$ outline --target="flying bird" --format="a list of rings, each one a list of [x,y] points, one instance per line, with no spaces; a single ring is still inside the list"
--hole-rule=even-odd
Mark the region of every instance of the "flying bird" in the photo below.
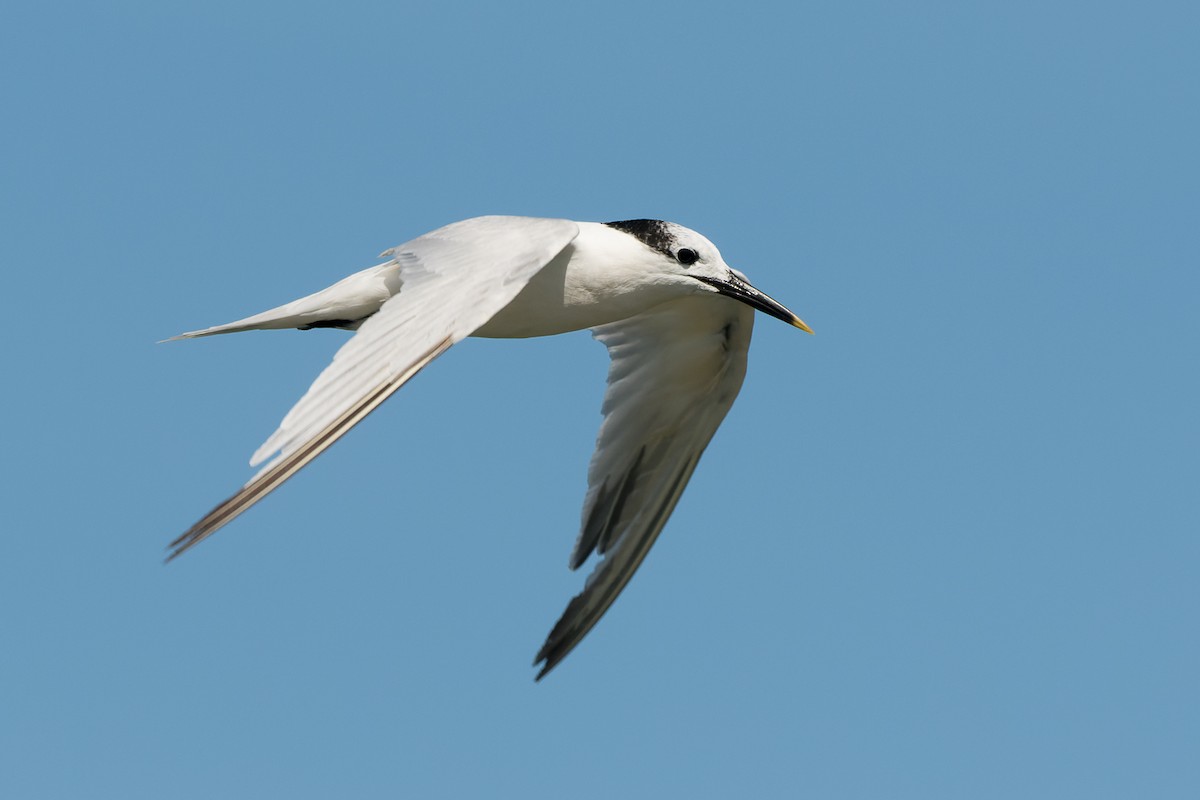
[[[665,524],[708,444],[743,385],[755,309],[812,334],[802,319],[751,285],[745,275],[727,266],[714,244],[698,233],[675,223],[644,219],[600,223],[526,217],[486,216],[453,223],[381,253],[385,262],[349,276],[322,291],[238,321],[181,334],[172,340],[252,330],[335,328],[355,331],[250,461],[261,470],[237,492],[209,512],[169,546],[168,562],[211,535],[285,482],[369,414],[425,366],[465,337],[525,338],[588,329],[608,349],[611,361],[596,448],[590,463],[580,531],[568,563],[575,570],[594,553],[600,557],[582,592],[571,600],[535,658],[539,681],[584,638],[625,587]]]

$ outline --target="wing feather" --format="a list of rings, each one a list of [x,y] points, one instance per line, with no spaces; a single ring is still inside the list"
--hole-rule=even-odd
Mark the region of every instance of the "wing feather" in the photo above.
[[[578,234],[578,226],[572,221],[515,217],[481,217],[448,225],[384,253],[399,265],[400,289],[363,323],[252,458],[252,466],[263,465],[260,471],[235,494],[218,506],[172,543],[168,561],[207,537],[267,495],[332,444],[441,353],[479,328],[512,300],[536,273],[560,255]]]
[[[565,658],[607,611],[639,567],[675,507],[702,454],[735,399],[743,381],[754,311],[741,303],[715,295],[700,295],[666,303],[638,316],[595,329],[594,334],[608,348],[611,359],[607,391],[602,408],[604,416],[589,470],[589,488],[584,505],[580,534],[568,564],[576,569],[594,552],[602,556],[581,593],[571,600],[537,655],[535,665],[542,664],[539,680]]]
[[[414,363],[407,371],[376,387],[338,417],[323,431],[304,446],[294,450],[260,473],[235,494],[217,506],[182,535],[170,544],[171,552],[166,561],[176,557],[231,521],[283,483],[331,445],[346,432],[364,418],[426,365],[451,346],[452,341],[448,338]]]

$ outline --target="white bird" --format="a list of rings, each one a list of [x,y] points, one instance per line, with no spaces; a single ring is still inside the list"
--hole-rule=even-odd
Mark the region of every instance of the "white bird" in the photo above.
[[[608,349],[611,360],[599,434],[590,464],[580,532],[568,564],[576,570],[593,552],[601,556],[583,591],[571,600],[535,659],[539,681],[583,639],[627,584],[668,519],[708,443],[743,385],[755,308],[812,334],[804,322],[726,265],[716,247],[702,235],[674,223],[645,219],[603,223],[491,215],[453,223],[380,254],[386,262],[352,275],[315,294],[235,322],[181,334],[174,340],[249,330],[330,327],[356,331],[250,461],[260,472],[172,543],[168,561],[217,531],[304,467],[449,347],[468,336],[515,338],[551,335],[588,328]]]

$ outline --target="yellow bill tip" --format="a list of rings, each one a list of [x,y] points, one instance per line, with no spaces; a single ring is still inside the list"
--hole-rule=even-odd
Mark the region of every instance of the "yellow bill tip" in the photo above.
[[[797,317],[792,317],[794,318],[790,321],[792,325],[810,334],[814,334],[814,331],[804,321]]]

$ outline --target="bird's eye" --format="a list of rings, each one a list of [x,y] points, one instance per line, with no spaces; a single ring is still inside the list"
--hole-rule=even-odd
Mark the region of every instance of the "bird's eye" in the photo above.
[[[683,265],[687,266],[695,263],[699,258],[699,254],[695,250],[688,248],[681,248],[676,254],[677,260]]]

